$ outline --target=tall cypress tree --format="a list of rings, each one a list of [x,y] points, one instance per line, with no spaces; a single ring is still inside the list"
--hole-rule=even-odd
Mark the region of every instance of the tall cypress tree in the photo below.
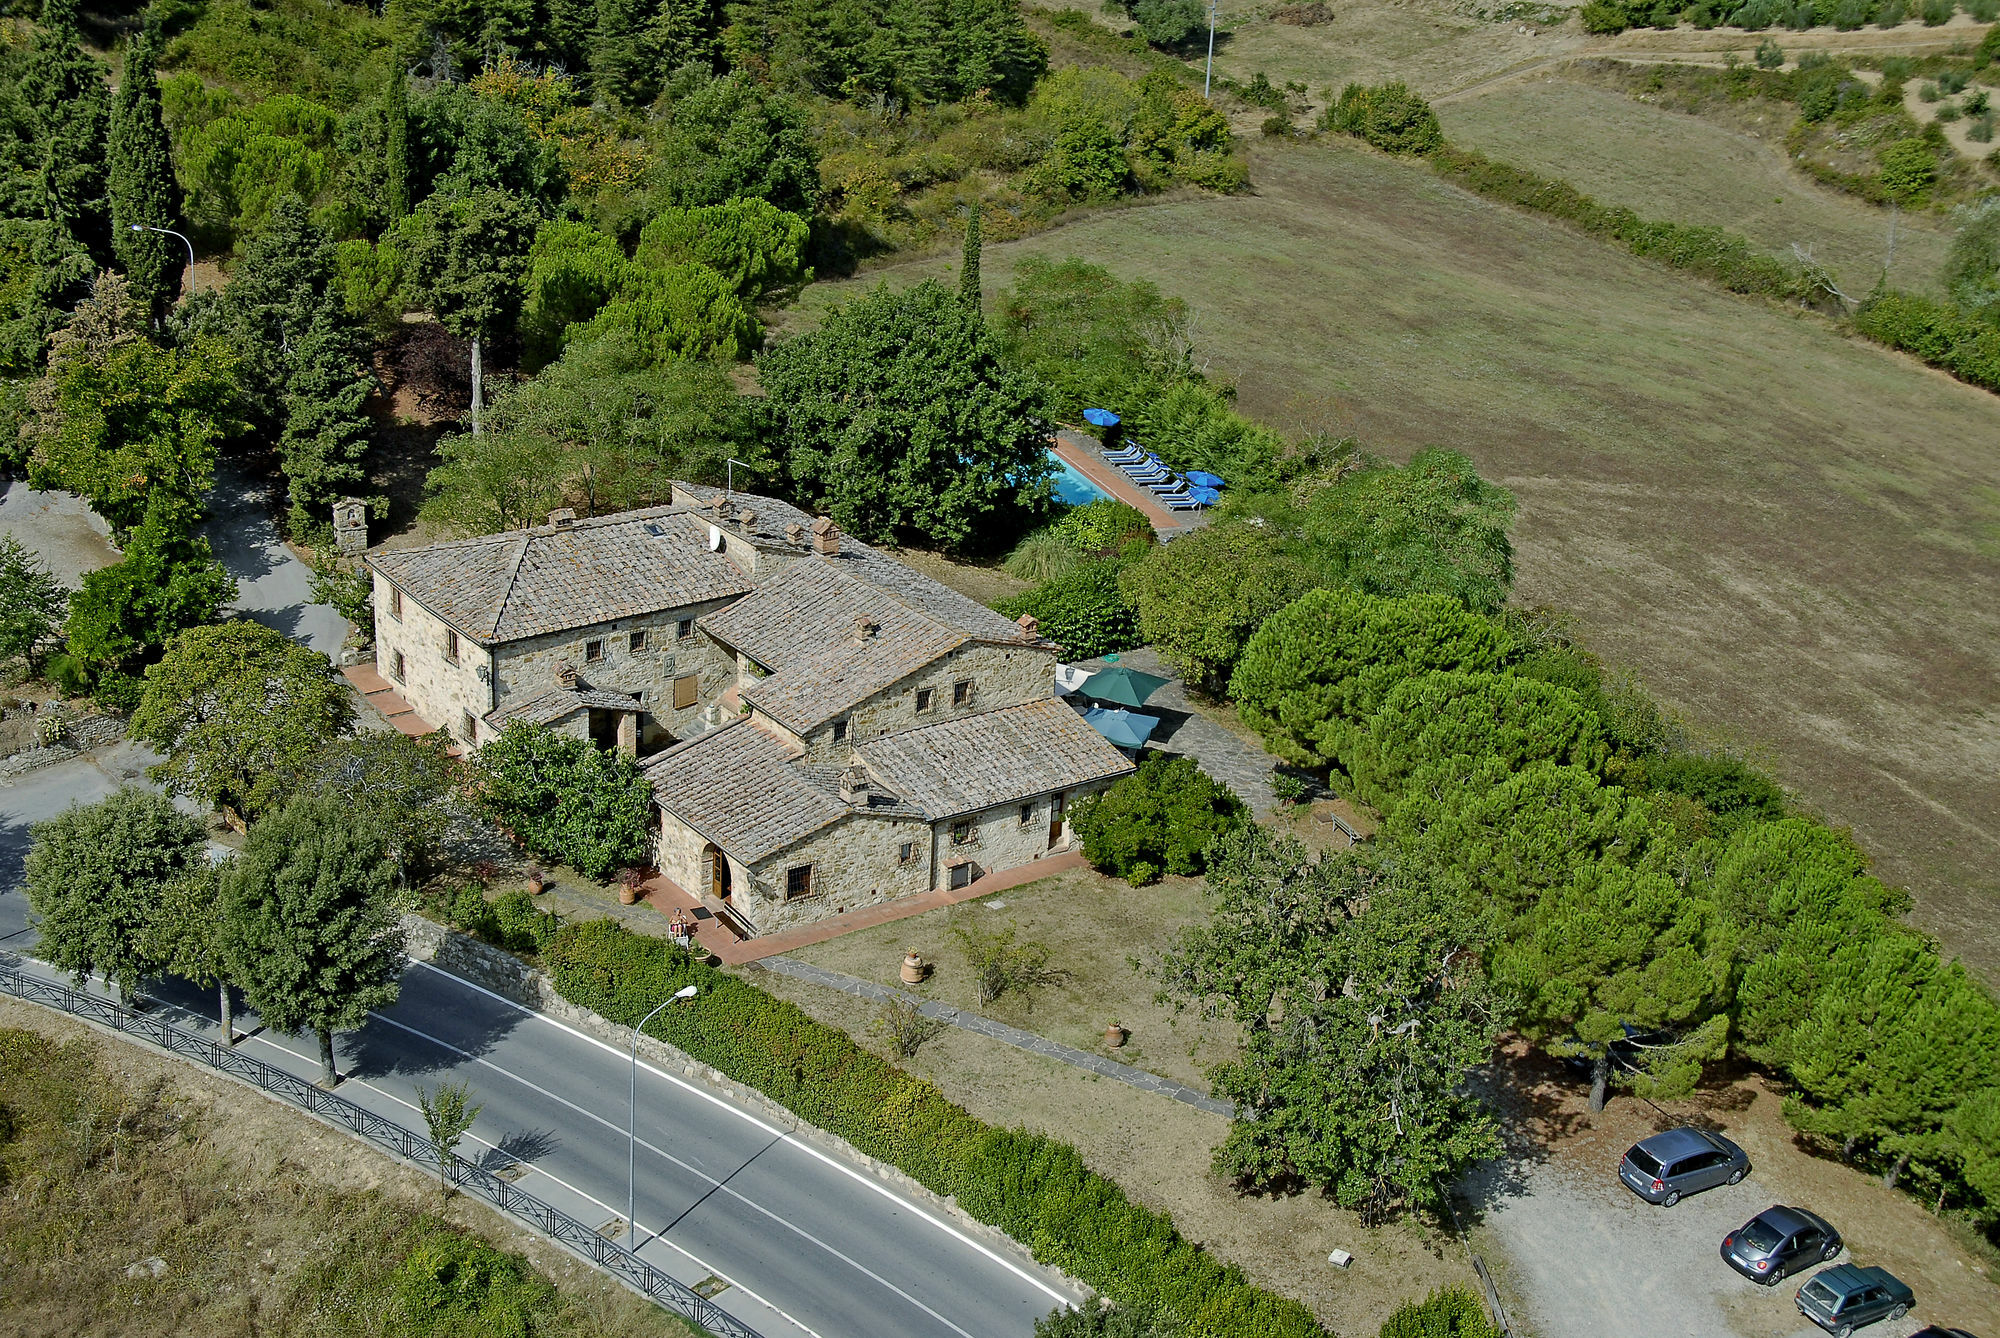
[[[408,215],[411,207],[409,179],[409,139],[410,119],[407,91],[407,79],[399,66],[390,79],[385,98],[386,135],[385,140],[386,175],[386,206],[391,226]]]
[[[981,204],[976,201],[970,207],[960,277],[960,296],[969,309],[976,313],[983,311],[980,267],[982,246],[981,229]]]
[[[41,21],[27,55],[20,86],[32,123],[36,148],[45,168],[42,196],[44,221],[65,231],[101,262],[110,259],[109,214],[106,198],[106,138],[109,96],[101,67],[84,51],[77,26],[75,0],[47,0]]]
[[[157,68],[160,51],[158,26],[149,20],[137,39],[128,44],[123,77],[112,106],[108,140],[108,184],[112,246],[130,282],[134,299],[158,319],[179,287],[183,263],[180,243],[157,232],[132,230],[134,224],[168,228],[178,218],[180,199],[172,164],[170,140],[163,123]]]

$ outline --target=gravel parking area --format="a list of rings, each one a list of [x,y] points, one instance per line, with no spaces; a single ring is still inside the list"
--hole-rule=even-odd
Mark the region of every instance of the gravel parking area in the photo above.
[[[1982,1261],[1963,1250],[1923,1206],[1858,1171],[1812,1155],[1797,1145],[1782,1120],[1779,1097],[1754,1077],[1659,1113],[1631,1097],[1617,1097],[1602,1115],[1589,1117],[1578,1090],[1558,1080],[1544,1084],[1515,1104],[1514,1155],[1469,1186],[1482,1220],[1474,1241],[1497,1265],[1519,1327],[1541,1338],[1823,1338],[1823,1332],[1796,1312],[1793,1297],[1813,1269],[1766,1289],[1734,1274],[1717,1256],[1722,1237],[1774,1202],[1809,1207],[1831,1220],[1849,1245],[1839,1261],[1886,1267],[1915,1290],[1918,1304],[1907,1318],[1863,1328],[1856,1338],[1905,1338],[1927,1324],[1945,1324],[1988,1335],[2000,1333],[2000,1293]],[[1649,1206],[1622,1188],[1614,1178],[1618,1158],[1638,1138],[1681,1123],[1711,1124],[1741,1144],[1753,1159],[1753,1173],[1740,1184],[1692,1196],[1670,1210]]]

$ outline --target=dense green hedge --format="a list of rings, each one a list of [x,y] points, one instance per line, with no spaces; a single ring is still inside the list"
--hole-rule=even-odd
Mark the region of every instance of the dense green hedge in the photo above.
[[[1779,297],[1809,297],[1817,289],[1811,272],[1759,252],[1743,236],[1722,229],[1646,219],[1626,207],[1603,205],[1565,181],[1543,177],[1529,170],[1492,160],[1477,152],[1445,146],[1430,156],[1438,172],[1483,195],[1560,219],[1590,233],[1620,242],[1634,253],[1708,278],[1730,291]]]
[[[1853,317],[1857,331],[1878,342],[1912,354],[1966,382],[1989,390],[2000,391],[2000,329],[1965,313],[1950,303],[1904,293],[1884,292],[1868,298]]]
[[[690,982],[702,991],[690,1006],[663,1010],[648,1031],[907,1174],[1029,1247],[1035,1255],[1124,1305],[1163,1308],[1200,1337],[1323,1338],[1326,1332],[1302,1305],[1264,1291],[1181,1236],[1168,1217],[1131,1203],[1115,1184],[1087,1169],[1075,1149],[1039,1134],[991,1127],[947,1100],[935,1086],[909,1075],[793,1006],[692,958],[665,941],[636,935],[610,919],[560,929],[543,951],[544,960],[562,997],[622,1025],[636,1025],[653,1006]]]

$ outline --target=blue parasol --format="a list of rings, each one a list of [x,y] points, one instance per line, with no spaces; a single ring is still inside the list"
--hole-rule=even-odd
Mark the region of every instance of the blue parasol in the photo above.
[[[1117,426],[1121,421],[1119,415],[1107,410],[1096,408],[1086,408],[1083,412],[1083,416],[1086,422],[1096,427],[1105,428]]]
[[[1222,478],[1212,473],[1198,470],[1189,470],[1185,476],[1189,482],[1200,487],[1215,489],[1220,489],[1227,485]]]
[[[1143,747],[1159,723],[1159,718],[1121,710],[1095,708],[1086,712],[1084,718],[1099,734],[1117,746],[1134,749]]]
[[[1212,487],[1198,487],[1190,490],[1189,496],[1194,501],[1205,506],[1214,504],[1220,500],[1220,493]]]

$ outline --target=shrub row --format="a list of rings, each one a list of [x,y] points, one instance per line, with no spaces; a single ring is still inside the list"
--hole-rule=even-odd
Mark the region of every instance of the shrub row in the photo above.
[[[1884,292],[1868,298],[1854,314],[1855,329],[1872,340],[1912,354],[1970,384],[2000,392],[2000,329],[1965,313],[1948,302],[1897,292]]]
[[[670,943],[634,934],[613,920],[562,927],[542,953],[561,997],[622,1025],[636,1026],[650,1009],[688,983],[701,989],[692,1006],[665,1009],[648,1032],[776,1101],[810,1123],[844,1138],[868,1155],[887,1162],[1028,1247],[1038,1259],[1062,1269],[1122,1305],[1165,1311],[1196,1335],[1269,1338],[1325,1338],[1326,1332],[1301,1304],[1264,1291],[1181,1236],[1168,1217],[1132,1203],[1116,1185],[1086,1168],[1075,1149],[1032,1131],[994,1129],[946,1099],[936,1087],[908,1074],[792,1005],[696,960]]]
[[[1557,218],[1592,234],[1620,242],[1636,254],[1706,277],[1732,292],[1803,299],[1818,290],[1811,272],[1756,251],[1745,237],[1720,228],[1645,219],[1629,208],[1603,205],[1569,183],[1490,159],[1478,152],[1446,146],[1429,156],[1440,173],[1487,197]]]

